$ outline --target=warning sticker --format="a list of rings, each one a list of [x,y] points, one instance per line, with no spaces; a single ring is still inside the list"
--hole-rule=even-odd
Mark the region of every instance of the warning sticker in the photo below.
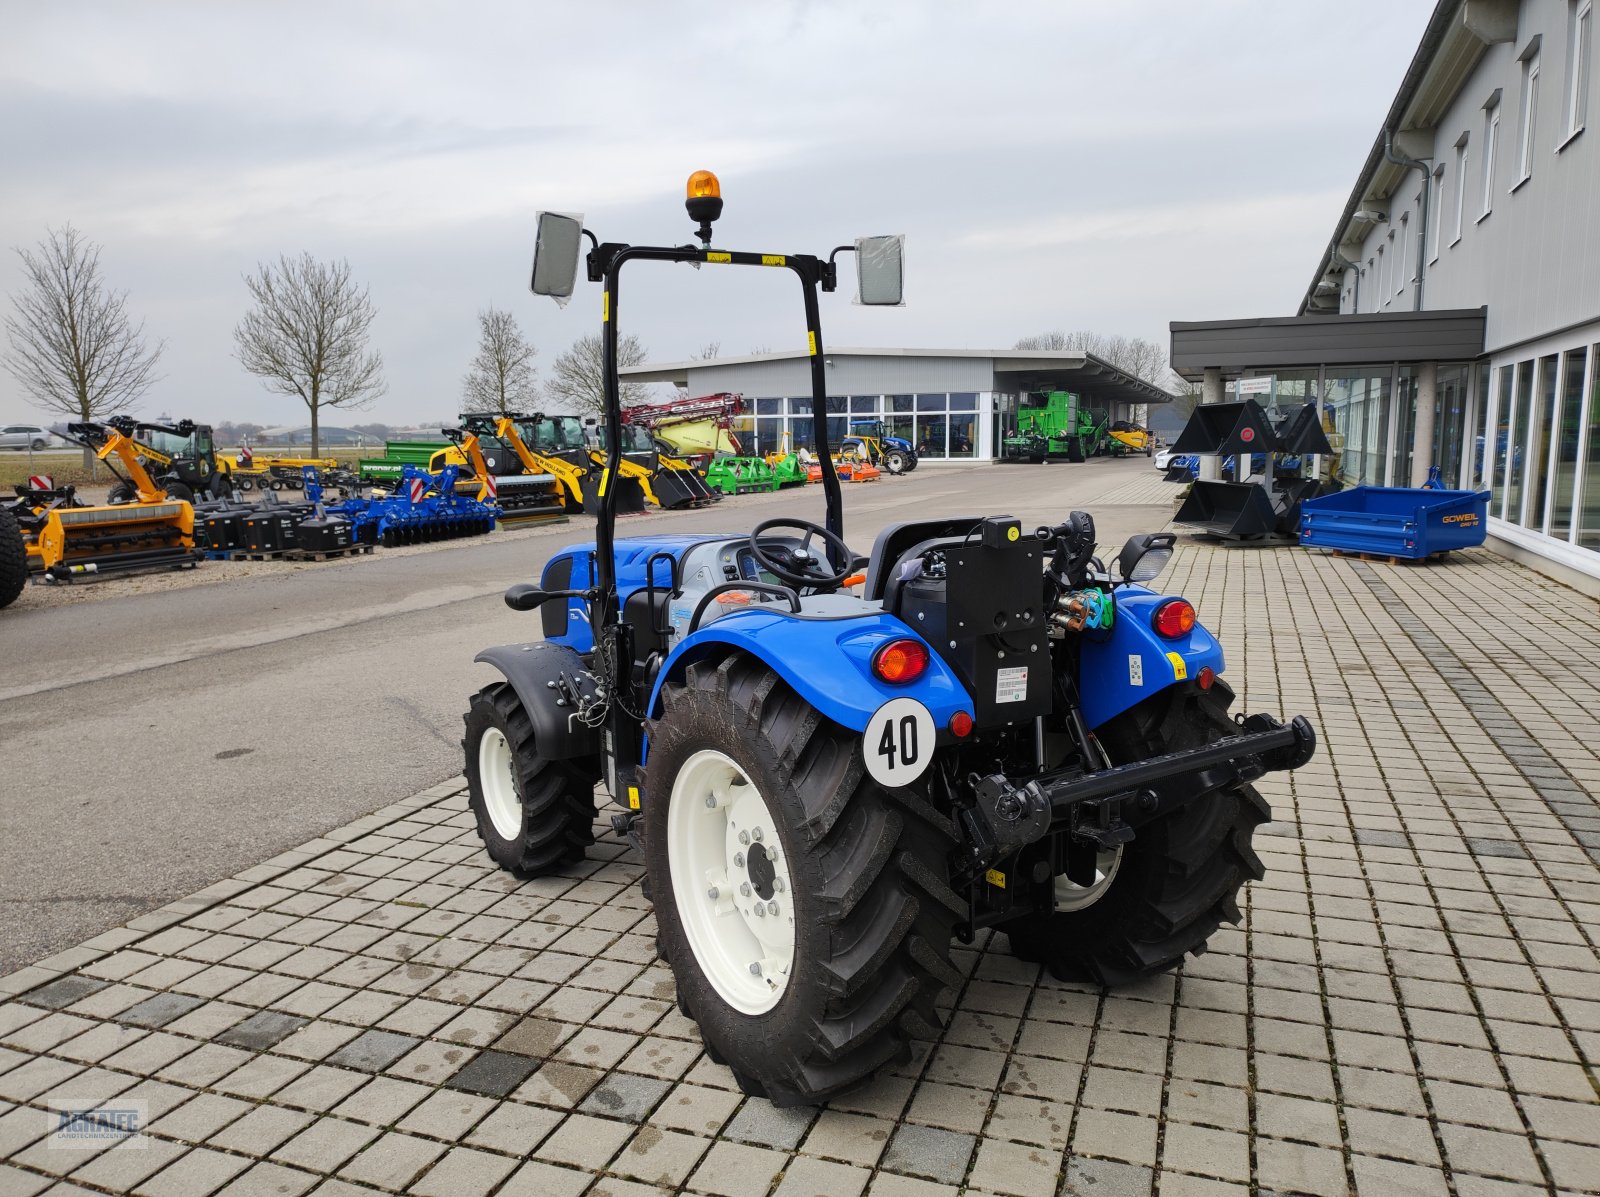
[[[999,668],[996,677],[996,693],[995,700],[997,704],[1026,701],[1028,667]]]
[[[1128,654],[1129,685],[1135,687],[1144,687],[1142,654]]]

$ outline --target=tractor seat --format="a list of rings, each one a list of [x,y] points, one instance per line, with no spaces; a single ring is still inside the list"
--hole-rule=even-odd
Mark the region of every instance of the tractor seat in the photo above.
[[[889,525],[878,535],[869,558],[863,598],[881,604],[885,596],[892,570],[907,551],[930,539],[965,536],[982,522],[982,517],[970,516],[903,522]]]

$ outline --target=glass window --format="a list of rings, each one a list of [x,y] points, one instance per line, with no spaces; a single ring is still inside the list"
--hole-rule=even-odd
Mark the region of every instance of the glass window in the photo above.
[[[1387,442],[1389,396],[1393,373],[1390,366],[1345,368],[1340,374],[1329,374],[1324,401],[1325,415],[1331,426],[1329,437],[1333,453],[1328,464],[1329,474],[1346,485],[1381,485]]]
[[[1498,101],[1485,110],[1485,131],[1482,176],[1482,198],[1480,219],[1492,212],[1494,177],[1497,153],[1498,130],[1500,119],[1500,106]]]
[[[871,396],[851,396],[849,409],[852,414],[877,414],[879,396],[873,395]]]
[[[1428,254],[1430,263],[1437,261],[1442,237],[1443,199],[1444,191],[1445,167],[1442,163],[1436,170],[1431,181],[1430,208],[1427,224]]]
[[[1587,360],[1586,349],[1569,350],[1564,357],[1559,419],[1554,432],[1556,451],[1549,534],[1560,539],[1569,539],[1572,529],[1573,501],[1580,438],[1585,375]]]
[[[1456,489],[1461,487],[1460,468],[1471,367],[1466,365],[1439,367],[1436,395],[1435,432],[1432,461],[1440,468],[1441,476],[1447,488]]]
[[[1395,285],[1395,294],[1399,295],[1404,290],[1409,269],[1408,264],[1410,260],[1407,250],[1409,233],[1409,212],[1401,214],[1397,246],[1397,256],[1394,263]]]
[[[1399,384],[1394,405],[1396,426],[1393,467],[1388,475],[1394,487],[1409,487],[1411,483],[1411,469],[1413,458],[1417,388],[1414,368],[1407,366],[1399,369]]]
[[[946,416],[940,415],[919,415],[916,419],[916,434],[915,443],[919,457],[942,458],[947,455],[946,428]]]
[[[788,411],[793,414],[809,415],[812,411],[812,400],[810,396],[790,397],[787,401]]]
[[[772,415],[780,413],[782,409],[783,400],[779,398],[764,397],[755,399],[755,410],[757,415]]]
[[[1592,31],[1592,0],[1571,0],[1571,14],[1568,33],[1569,54],[1566,135],[1571,136],[1585,127],[1587,113]]]
[[[1559,356],[1550,355],[1540,359],[1537,374],[1537,405],[1530,409],[1529,420],[1531,432],[1527,465],[1527,485],[1529,497],[1524,525],[1536,531],[1543,531],[1546,501],[1548,493],[1550,451],[1556,411],[1556,391]]]
[[[1521,122],[1519,128],[1519,182],[1531,176],[1536,130],[1536,112],[1539,89],[1540,55],[1536,52],[1523,63]]]
[[[1467,142],[1463,140],[1456,148],[1455,175],[1455,202],[1452,244],[1460,240],[1463,227],[1464,203],[1468,175],[1469,153]]]
[[[742,446],[752,455],[777,451],[782,447],[785,430],[785,421],[780,417],[759,417],[756,421],[756,443]]]
[[[948,426],[948,453],[951,458],[970,458],[976,455],[976,413],[951,414]]]
[[[1526,472],[1526,444],[1528,437],[1529,413],[1535,394],[1534,361],[1530,360],[1518,364],[1517,370],[1516,397],[1507,427],[1507,441],[1500,451],[1505,457],[1504,475],[1505,481],[1504,489],[1505,504],[1502,518],[1512,522],[1520,522]]]
[[[916,410],[920,412],[941,412],[947,409],[948,397],[945,393],[926,394],[922,393],[916,396]]]
[[[814,420],[809,417],[791,417],[788,423],[790,449],[797,449],[801,447],[815,449]]]
[[[896,437],[909,441],[914,445],[916,444],[914,420],[910,414],[897,411],[887,415],[884,420],[885,435]]]
[[[950,393],[949,398],[949,407],[951,411],[976,411],[978,404],[978,393]]]
[[[1588,409],[1583,454],[1576,542],[1582,547],[1600,550],[1600,344],[1591,347],[1588,389]]]
[[[911,412],[914,407],[914,396],[906,393],[901,395],[893,395],[888,397],[890,408],[893,412]]]

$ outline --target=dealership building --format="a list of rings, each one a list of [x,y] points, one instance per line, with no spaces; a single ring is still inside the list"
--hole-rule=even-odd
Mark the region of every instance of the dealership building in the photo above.
[[[1172,324],[1172,367],[1202,384],[1206,401],[1220,401],[1240,379],[1278,403],[1320,402],[1340,446],[1335,471],[1345,484],[1417,485],[1436,464],[1447,485],[1491,490],[1489,532],[1496,547],[1594,591],[1600,578],[1600,132],[1585,134],[1596,112],[1594,0],[1440,0],[1314,270],[1296,315]]]
[[[828,385],[829,441],[836,446],[852,424],[878,421],[888,434],[911,440],[924,460],[979,461],[996,458],[1004,436],[1016,426],[1016,410],[1026,395],[1060,390],[1078,395],[1081,406],[1105,413],[1111,421],[1145,422],[1151,406],[1170,402],[1174,396],[1087,353],[1025,350],[947,350],[843,348],[827,350],[824,356]],[[799,350],[633,367],[621,371],[627,382],[669,382],[695,396],[734,392],[744,397],[745,411],[733,424],[746,452],[772,453],[784,444],[814,444],[810,356]]]

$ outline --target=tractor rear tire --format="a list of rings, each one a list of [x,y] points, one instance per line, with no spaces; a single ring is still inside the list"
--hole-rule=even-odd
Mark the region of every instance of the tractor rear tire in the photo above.
[[[8,606],[20,596],[28,581],[28,568],[25,544],[19,524],[13,512],[0,506],[0,609]]]
[[[595,775],[580,761],[554,761],[539,756],[531,721],[512,685],[500,681],[474,694],[465,717],[465,771],[469,786],[469,807],[476,819],[478,832],[492,860],[520,878],[534,878],[553,873],[582,860],[593,837]]]
[[[1099,899],[1073,910],[1027,915],[1001,926],[1016,957],[1045,965],[1058,979],[1114,986],[1176,968],[1187,954],[1200,955],[1219,925],[1241,921],[1236,898],[1246,880],[1261,880],[1264,869],[1251,844],[1255,828],[1270,819],[1270,808],[1251,785],[1239,784],[1218,791],[1144,827],[1124,848]],[[1157,694],[1115,720],[1098,734],[1114,762],[1131,763],[1240,734],[1215,690],[1206,694]]]
[[[133,485],[126,481],[119,481],[110,488],[107,495],[107,505],[121,505],[133,502],[136,497],[137,493]]]
[[[667,683],[662,717],[651,724],[644,810],[644,850],[662,952],[674,973],[680,1010],[698,1023],[709,1056],[729,1066],[743,1090],[783,1106],[814,1104],[869,1079],[881,1066],[908,1060],[912,1039],[933,1039],[942,1025],[935,1002],[962,977],[949,960],[949,940],[967,908],[947,884],[946,860],[956,828],[929,804],[922,784],[887,791],[867,775],[856,734],[823,717],[758,659],[733,653],[689,664],[683,681]],[[731,854],[751,802],[757,814],[749,860]],[[759,908],[764,888],[772,918],[753,919],[744,885],[752,883]],[[787,951],[764,940],[786,918]]]

